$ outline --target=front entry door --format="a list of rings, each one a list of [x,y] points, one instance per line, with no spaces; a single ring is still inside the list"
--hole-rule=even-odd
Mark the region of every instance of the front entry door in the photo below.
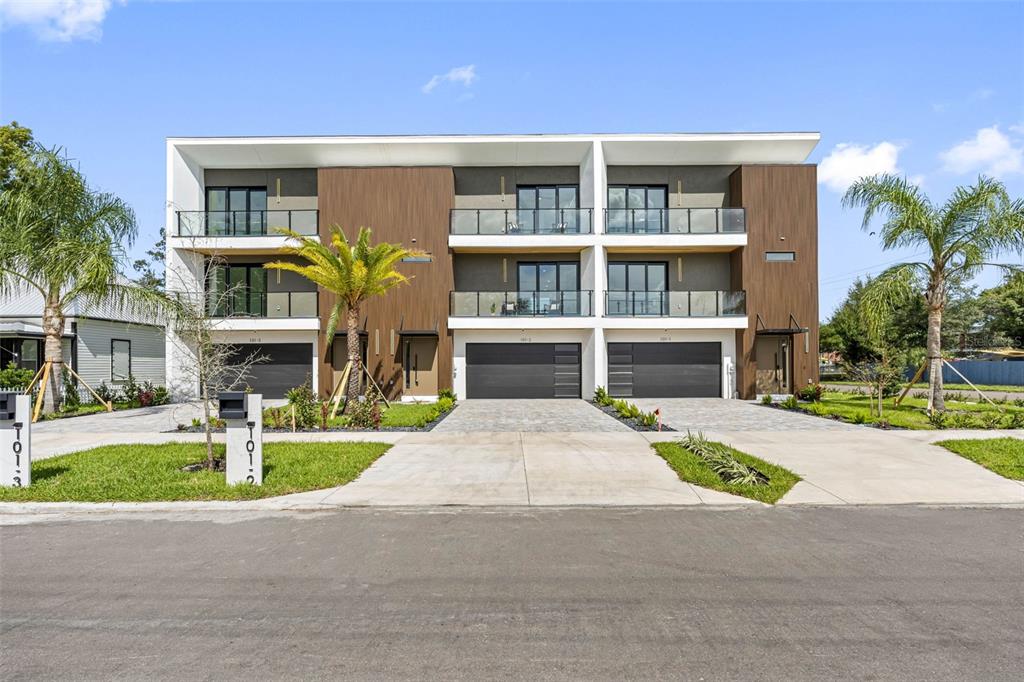
[[[792,360],[791,356],[792,338],[787,336],[762,336],[757,338],[756,345],[756,361],[757,365],[756,380],[756,393],[761,394],[792,394],[791,383],[791,368]]]
[[[438,392],[437,351],[439,340],[435,337],[410,337],[405,339],[404,346],[403,368],[404,386],[403,394],[407,396],[436,396]]]

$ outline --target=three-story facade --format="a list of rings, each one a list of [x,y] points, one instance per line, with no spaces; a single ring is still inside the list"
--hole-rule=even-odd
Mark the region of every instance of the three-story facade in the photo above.
[[[248,380],[253,389],[275,398],[309,378],[320,394],[330,394],[347,362],[344,331],[328,346],[323,333],[333,296],[292,273],[264,270],[261,264],[279,258],[286,241],[276,227],[324,238],[335,224],[352,237],[361,225],[372,229],[374,241],[398,242],[423,254],[398,265],[412,281],[363,307],[359,333],[364,363],[390,398],[427,399],[450,387],[462,398],[588,398],[598,385],[621,397],[752,397],[761,393],[784,394],[817,379],[817,226],[815,166],[804,163],[820,137],[816,133],[256,138],[175,138],[168,142],[168,288],[204,292],[218,340],[242,357],[261,355]],[[195,395],[188,347],[169,333],[168,382],[179,396]]]

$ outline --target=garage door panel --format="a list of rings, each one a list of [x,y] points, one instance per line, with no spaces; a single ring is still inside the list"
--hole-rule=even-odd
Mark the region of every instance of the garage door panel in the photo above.
[[[265,361],[252,365],[243,384],[251,388],[254,393],[261,393],[264,397],[273,399],[284,398],[288,390],[302,384],[310,377],[312,370],[312,344],[300,344],[233,344],[229,364],[240,363],[251,357],[264,357]]]
[[[610,394],[619,397],[717,397],[721,395],[721,344],[716,342],[694,342],[672,343],[609,343],[608,382]]]
[[[580,344],[501,344],[466,344],[467,398],[580,398],[581,384]]]

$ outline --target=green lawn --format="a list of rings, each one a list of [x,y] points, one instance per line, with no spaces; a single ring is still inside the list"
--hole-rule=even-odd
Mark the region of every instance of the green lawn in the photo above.
[[[1024,386],[1008,385],[996,385],[976,384],[977,387],[983,391],[993,391],[1015,393],[1024,393]],[[957,391],[964,392],[973,390],[969,385],[962,383],[946,383],[944,386],[944,391]],[[835,381],[830,380],[819,382],[826,386],[833,385],[862,386],[854,382],[846,381]],[[929,384],[920,382],[913,385],[913,389],[927,389]],[[901,390],[906,385],[902,384]]]
[[[987,403],[947,402],[947,416],[946,428],[986,428],[985,419],[994,419],[998,414],[1000,428],[1006,428],[1014,414],[1023,415],[1017,419],[1024,419],[1024,409],[1009,403],[999,406],[1004,413]],[[878,417],[869,415],[869,396],[830,391],[824,394],[820,403],[799,403],[798,410],[817,415],[839,415],[846,421],[857,423],[873,423],[878,421]],[[894,407],[894,398],[884,399],[883,418],[895,427],[922,430],[929,430],[937,428],[930,423],[926,412],[927,400],[908,396],[898,407]],[[864,422],[856,422],[861,417]]]
[[[107,411],[106,406],[94,403],[83,404],[73,409],[42,415],[41,418],[45,420],[50,420],[82,416],[99,413]],[[130,409],[135,409],[131,403],[125,402],[118,402],[113,405],[114,411],[118,411]]]
[[[264,444],[264,484],[260,486],[243,485],[227,486],[224,472],[183,472],[180,467],[205,460],[205,443],[173,443],[154,445],[113,445],[32,462],[32,486],[23,489],[0,487],[0,501],[77,501],[81,502],[215,500],[248,500],[333,487],[350,482],[390,448],[389,444],[360,442],[354,443],[331,443],[272,442]],[[224,445],[214,445],[217,456],[224,457]]]
[[[1024,440],[1005,437],[988,439],[962,439],[941,441],[937,444],[990,470],[1006,478],[1017,480],[1024,480]]]
[[[683,447],[677,442],[659,442],[651,445],[678,475],[681,480],[703,487],[745,497],[767,503],[773,504],[783,497],[801,478],[785,468],[771,464],[749,454],[730,448],[734,456],[741,462],[758,470],[770,479],[767,484],[758,486],[727,484],[707,465],[703,459]]]

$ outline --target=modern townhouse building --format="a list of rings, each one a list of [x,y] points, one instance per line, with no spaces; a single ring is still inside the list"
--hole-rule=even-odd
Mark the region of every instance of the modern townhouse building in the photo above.
[[[346,360],[344,329],[329,347],[323,334],[332,296],[291,273],[263,270],[262,263],[278,258],[285,241],[275,226],[322,237],[337,224],[351,237],[360,226],[371,227],[375,241],[397,242],[427,254],[399,264],[413,281],[364,307],[359,331],[364,362],[391,398],[426,399],[451,386],[460,398],[588,398],[598,385],[621,397],[752,397],[762,393],[784,394],[817,379],[818,337],[816,167],[804,162],[820,137],[815,133],[739,133],[731,134],[661,134],[223,138],[172,138],[167,144],[168,287],[233,293],[208,307],[221,339],[241,354],[260,353],[268,360],[252,369],[251,388],[274,398],[309,378],[325,396],[340,379]],[[168,382],[179,396],[195,394],[183,368],[190,359],[171,333],[168,342]]]

